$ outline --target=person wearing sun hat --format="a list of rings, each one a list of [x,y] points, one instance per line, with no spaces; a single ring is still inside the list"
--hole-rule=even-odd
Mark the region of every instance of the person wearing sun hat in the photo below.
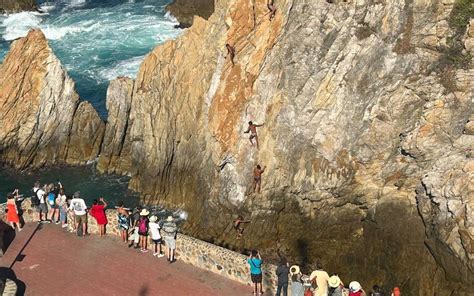
[[[159,258],[163,257],[164,255],[162,252],[162,248],[161,244],[162,240],[160,233],[160,229],[161,229],[158,222],[158,217],[154,215],[153,214],[150,218],[149,229],[152,242],[154,245],[154,251],[153,256],[157,256]],[[158,245],[159,247],[159,253],[158,250]]]
[[[162,228],[163,232],[163,237],[166,247],[168,260],[171,264],[172,263],[176,261],[175,256],[176,242],[177,230],[177,226],[172,216],[168,216]]]
[[[360,283],[356,281],[352,281],[349,285],[349,296],[367,296],[366,292],[363,290]]]
[[[149,228],[149,222],[148,218],[149,212],[146,208],[142,209],[140,213],[140,217],[138,221],[138,231],[141,250],[143,252],[148,252],[147,245],[147,240]]]
[[[333,274],[328,280],[328,284],[329,288],[328,292],[328,296],[343,296],[343,287],[344,287],[342,282],[338,276],[338,275]]]
[[[294,296],[303,296],[305,291],[302,280],[301,279],[301,274],[300,267],[296,265],[292,265],[294,266],[291,266],[289,272],[290,272],[291,284],[291,295]]]

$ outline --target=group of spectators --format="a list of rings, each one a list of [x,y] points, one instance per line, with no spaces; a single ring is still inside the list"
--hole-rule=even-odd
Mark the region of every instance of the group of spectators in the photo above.
[[[291,280],[291,295],[294,296],[400,296],[400,290],[397,286],[388,294],[383,293],[382,289],[378,285],[374,285],[371,292],[367,293],[358,281],[353,281],[346,287],[340,278],[337,274],[329,275],[324,269],[320,261],[316,262],[316,269],[308,276],[302,274],[300,267],[296,265],[290,266],[286,259],[282,259],[279,266],[277,267],[276,274],[278,278],[277,285],[276,296],[287,296],[289,284]],[[250,267],[251,279],[254,288],[253,295],[263,295],[262,282],[262,267],[263,261],[258,251],[252,250],[247,260]]]
[[[62,224],[62,228],[67,228],[68,212],[72,212],[73,226],[73,231],[80,237],[88,236],[88,215],[94,218],[97,222],[100,238],[106,234],[106,226],[109,222],[105,211],[108,205],[103,197],[94,200],[92,206],[88,208],[85,201],[81,196],[80,192],[75,192],[71,198],[67,196],[61,182],[57,180],[56,184],[52,183],[41,186],[38,181],[34,184],[31,202],[37,213],[38,223],[49,223]],[[160,258],[165,256],[162,250],[162,244],[166,244],[167,258],[170,263],[177,261],[175,255],[177,231],[177,225],[174,218],[169,215],[165,221],[160,221],[157,215],[152,215],[147,208],[138,207],[132,210],[124,207],[124,202],[120,201],[116,207],[117,222],[122,241],[129,243],[128,247],[138,249],[144,253],[148,252],[148,242],[150,238],[154,251],[152,255]],[[6,212],[7,220],[13,228],[18,227],[18,232],[22,230],[20,221],[22,216],[21,205],[24,198],[16,188],[7,198]]]

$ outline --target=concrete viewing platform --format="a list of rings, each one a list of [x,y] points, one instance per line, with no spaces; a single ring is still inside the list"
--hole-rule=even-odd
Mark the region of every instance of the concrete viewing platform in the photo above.
[[[164,258],[157,258],[152,256],[152,252],[145,253],[129,248],[116,235],[109,235],[103,238],[93,235],[82,237],[78,237],[57,225],[51,224],[39,224],[32,222],[26,224],[22,232],[18,232],[0,261],[2,276],[9,275],[17,278],[19,289],[18,295],[101,295],[135,295],[139,296],[152,295],[251,295],[252,289],[245,285],[225,278],[216,274],[179,261],[171,264]]]

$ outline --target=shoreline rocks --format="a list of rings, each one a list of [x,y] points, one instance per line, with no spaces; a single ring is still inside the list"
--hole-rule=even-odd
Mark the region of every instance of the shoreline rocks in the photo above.
[[[13,13],[28,10],[26,11],[38,10],[35,0],[0,0],[0,13]]]
[[[167,6],[166,10],[176,17],[180,24],[179,25],[180,28],[189,28],[193,24],[193,20],[194,16],[198,16],[207,19],[211,16],[214,11],[214,0],[175,0]]]
[[[31,30],[25,38],[20,38],[12,43],[11,49],[0,66],[0,152],[0,161],[20,170],[31,167],[37,167],[62,163],[69,164],[85,164],[97,157],[104,132],[104,124],[93,107],[87,102],[80,102],[73,83],[49,47],[45,37],[40,30]]]

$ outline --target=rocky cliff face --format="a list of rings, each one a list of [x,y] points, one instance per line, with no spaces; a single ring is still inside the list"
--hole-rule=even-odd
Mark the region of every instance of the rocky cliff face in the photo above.
[[[211,16],[214,11],[214,0],[175,0],[170,4],[166,8],[172,15],[176,17],[179,22],[181,27],[185,28],[189,27],[193,24],[193,20],[194,16],[198,16],[207,19]]]
[[[280,252],[308,268],[320,257],[329,272],[338,272],[345,282],[357,279],[366,287],[375,283],[390,287],[398,285],[409,295],[468,295],[474,288],[473,243],[474,229],[472,209],[474,205],[473,137],[473,66],[474,21],[469,22],[473,10],[471,1],[346,1],[276,0],[277,16],[270,22],[265,1],[226,0],[217,2],[214,13],[207,21],[197,16],[193,25],[179,38],[156,48],[146,57],[135,81],[121,78],[110,84],[107,100],[109,115],[98,166],[101,171],[132,175],[130,187],[143,193],[143,201],[184,208],[190,214],[185,232],[233,249],[260,248],[268,259]],[[259,131],[260,148],[251,147],[244,131],[248,120],[265,124]],[[266,165],[261,194],[251,193],[252,171],[256,164]],[[238,213],[250,220],[242,240],[236,240],[230,224]],[[225,43],[231,44],[236,50],[235,67],[226,56]]]
[[[87,102],[80,102],[77,94],[74,89],[74,84],[50,49],[42,32],[35,30],[29,32],[28,36],[13,42],[11,49],[0,67],[0,161],[19,169],[60,163],[77,164],[84,164],[97,156],[100,148],[105,127],[94,108]]]
[[[8,12],[7,13],[22,11],[25,10],[34,10],[37,8],[34,0],[0,0],[0,13]]]
[[[132,175],[131,188],[143,192],[146,201],[184,208],[191,214],[186,232],[232,248],[263,248],[269,257],[278,251],[307,265],[321,257],[330,271],[337,272],[347,280],[359,279],[367,286],[376,283],[396,285],[413,295],[455,294],[466,295],[473,287],[472,242],[474,231],[472,218],[473,192],[472,149],[474,145],[471,129],[473,107],[472,27],[469,23],[469,3],[440,1],[393,1],[387,4],[371,1],[278,1],[276,18],[270,22],[265,1],[220,1],[208,21],[196,18],[193,26],[180,38],[155,49],[142,64],[132,95],[128,131],[125,143],[130,142],[131,169],[122,172]],[[252,221],[242,240],[236,241],[229,225],[237,213]],[[252,170],[257,163],[267,165],[261,194],[251,194]],[[249,146],[248,139],[243,133],[249,120],[266,125],[259,129],[260,150]],[[225,56],[225,43],[229,43],[236,48],[235,67]]]

